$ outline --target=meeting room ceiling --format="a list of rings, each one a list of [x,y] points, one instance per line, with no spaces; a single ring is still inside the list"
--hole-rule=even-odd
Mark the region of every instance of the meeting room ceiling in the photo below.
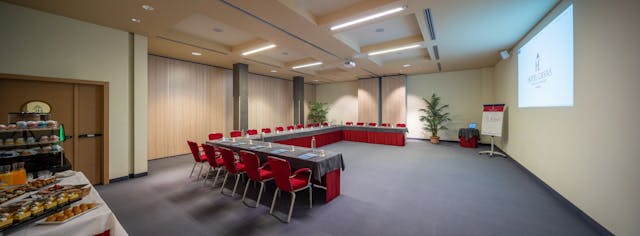
[[[331,83],[385,75],[430,73],[487,67],[495,65],[500,58],[499,51],[512,48],[558,1],[554,0],[356,0],[167,0],[112,0],[108,1],[86,0],[60,0],[52,1],[30,0],[9,0],[8,2],[47,12],[147,36],[149,40],[148,49],[150,54],[168,57],[227,68],[231,68],[234,63],[247,63],[251,72],[276,77],[290,79],[294,76],[304,76],[306,83]],[[333,26],[397,8],[396,12],[371,20],[332,30]],[[273,48],[248,55],[242,53],[274,44]],[[369,53],[403,47],[408,49],[375,55]],[[357,64],[352,68],[345,67],[344,63],[349,60]],[[317,62],[323,64],[301,68],[294,67]],[[195,51],[202,55],[192,55]]]

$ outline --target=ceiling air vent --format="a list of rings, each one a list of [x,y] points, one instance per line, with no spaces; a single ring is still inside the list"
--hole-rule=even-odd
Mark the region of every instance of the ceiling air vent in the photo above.
[[[428,8],[424,10],[426,23],[427,23],[427,27],[430,35],[431,40],[435,40],[436,38],[434,28],[433,19],[432,21],[432,16],[430,8]]]
[[[441,64],[439,61],[437,64],[438,72],[441,72],[442,70]]]
[[[438,48],[438,46],[436,45],[433,46],[433,51],[435,60],[439,60],[440,58]]]

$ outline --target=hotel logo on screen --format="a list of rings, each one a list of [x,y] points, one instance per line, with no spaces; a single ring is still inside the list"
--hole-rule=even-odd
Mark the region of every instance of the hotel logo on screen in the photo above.
[[[551,77],[553,73],[551,67],[541,68],[542,63],[541,65],[542,60],[540,54],[541,53],[536,53],[536,57],[534,65],[535,67],[534,73],[529,75],[527,79],[529,85],[535,88],[539,88],[546,84],[549,79],[551,79]]]

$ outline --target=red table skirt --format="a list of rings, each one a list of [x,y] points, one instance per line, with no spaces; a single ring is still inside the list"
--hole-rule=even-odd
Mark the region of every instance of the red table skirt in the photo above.
[[[388,145],[403,146],[405,145],[405,138],[404,134],[399,133],[379,132],[366,131],[352,130],[344,130],[344,140],[348,141],[363,142],[368,143]]]
[[[463,147],[473,148],[477,148],[478,144],[478,142],[477,137],[472,137],[469,139],[468,140],[461,136],[459,138],[460,142],[460,146]]]

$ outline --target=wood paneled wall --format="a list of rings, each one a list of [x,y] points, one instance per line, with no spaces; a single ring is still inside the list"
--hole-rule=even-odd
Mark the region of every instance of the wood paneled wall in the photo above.
[[[401,75],[399,76],[395,76],[383,77],[381,81],[381,90],[382,112],[382,122],[387,123],[395,124],[400,123],[406,123],[406,110],[407,106],[406,99],[406,75]]]
[[[316,85],[306,84],[304,86],[304,120],[306,125],[308,122],[308,113],[309,115],[310,107],[311,103],[316,101]]]
[[[380,95],[379,92],[379,78],[374,78],[372,79],[362,79],[358,80],[358,121],[367,123],[372,122],[378,122],[378,99]]]
[[[292,81],[274,78],[253,74],[249,74],[248,80],[249,118],[249,129],[273,128],[277,126],[285,126],[293,123],[293,85]]]
[[[215,67],[149,55],[148,66],[148,92],[149,96],[148,105],[148,158],[152,159],[189,153],[186,140],[192,140],[202,142],[207,139],[207,134],[211,132],[221,132],[228,133],[229,113],[229,108],[232,108],[232,71]]]

